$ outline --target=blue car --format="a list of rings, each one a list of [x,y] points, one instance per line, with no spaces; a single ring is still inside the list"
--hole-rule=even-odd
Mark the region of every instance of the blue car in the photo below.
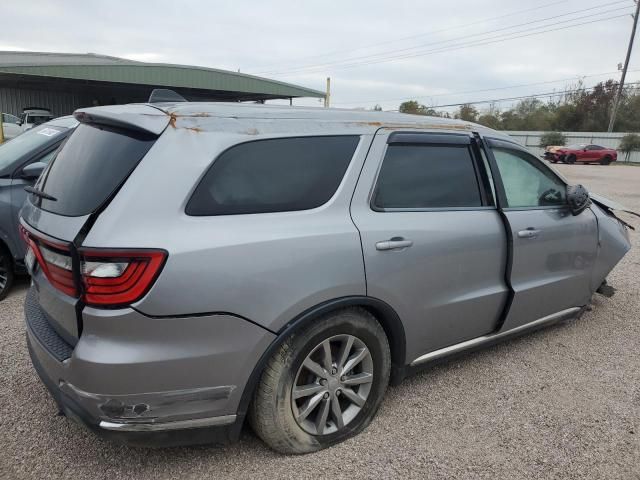
[[[54,156],[62,142],[70,135],[78,123],[72,116],[59,118],[38,126],[0,145],[0,301],[7,296],[15,274],[25,272],[24,263],[25,245],[20,237],[18,227],[18,215],[27,195],[25,188],[31,186]]]

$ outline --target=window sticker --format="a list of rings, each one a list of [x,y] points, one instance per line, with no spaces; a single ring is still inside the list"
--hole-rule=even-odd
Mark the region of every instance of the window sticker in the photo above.
[[[51,137],[59,133],[59,131],[55,129],[49,128],[44,128],[37,133],[48,137]]]

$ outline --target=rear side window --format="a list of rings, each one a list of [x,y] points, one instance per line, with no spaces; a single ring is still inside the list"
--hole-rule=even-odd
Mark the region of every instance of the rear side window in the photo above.
[[[373,199],[373,208],[378,209],[418,209],[480,207],[482,203],[477,179],[470,150],[468,145],[389,145],[383,161]]]
[[[67,216],[80,216],[89,214],[98,209],[127,178],[155,142],[154,136],[89,124],[80,124],[67,140],[49,167],[40,178],[36,187],[56,199],[55,201],[33,196],[31,201],[45,210]]]
[[[260,213],[304,210],[317,207],[325,203],[333,196],[341,182],[359,141],[359,136],[326,136],[322,137],[303,137],[261,140],[240,144],[225,151],[217,158],[196,189],[186,208],[187,215],[202,216]]]

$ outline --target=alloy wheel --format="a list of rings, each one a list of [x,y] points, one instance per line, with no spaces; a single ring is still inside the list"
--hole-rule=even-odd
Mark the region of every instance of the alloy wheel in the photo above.
[[[374,375],[373,359],[367,346],[355,336],[344,334],[325,339],[308,354],[297,372],[291,394],[291,404],[294,417],[299,426],[306,432],[313,435],[327,435],[341,430],[353,420],[365,405],[371,389]]]

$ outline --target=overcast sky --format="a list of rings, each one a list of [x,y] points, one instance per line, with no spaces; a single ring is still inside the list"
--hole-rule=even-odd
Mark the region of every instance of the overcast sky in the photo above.
[[[592,0],[450,0],[442,2],[418,0],[316,1],[147,1],[63,1],[28,0],[3,2],[0,50],[22,50],[104,54],[144,61],[206,66],[252,73],[324,91],[326,76],[332,78],[332,106],[351,108],[380,106],[395,110],[403,99],[414,98],[429,106],[535,94],[563,90],[583,75],[587,87],[607,78],[618,78],[617,65],[624,60],[632,23],[633,0]],[[629,70],[640,70],[638,49],[632,55]],[[640,71],[628,73],[628,81],[640,81]],[[318,104],[318,100],[295,100],[295,104]],[[499,104],[503,109],[509,102]]]

